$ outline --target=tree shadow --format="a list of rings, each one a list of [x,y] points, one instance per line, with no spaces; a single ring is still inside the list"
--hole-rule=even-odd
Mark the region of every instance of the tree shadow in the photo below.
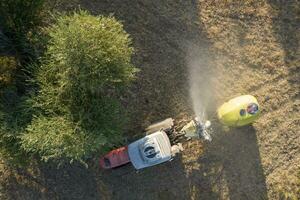
[[[4,188],[6,199],[11,199],[15,200],[20,199],[24,200],[39,199],[86,199],[90,200],[95,199],[104,199],[100,189],[102,184],[95,178],[97,177],[93,170],[85,168],[85,167],[79,164],[68,164],[59,168],[58,169],[56,164],[48,164],[40,164],[37,166],[32,166],[29,168],[19,168],[11,169],[11,174],[5,184]]]
[[[190,177],[197,177],[196,180],[201,180],[201,186],[198,188],[197,197],[203,199],[267,199],[267,189],[259,152],[255,129],[251,126],[249,127],[245,127],[233,129],[228,132],[222,132],[220,127],[214,127],[215,132],[213,141],[205,146],[205,152],[197,161],[200,165],[200,170],[194,170],[190,175]],[[213,192],[207,192],[207,188],[211,188]],[[191,185],[197,184],[192,181]]]
[[[79,164],[67,164],[61,168],[57,169],[55,165],[53,166],[45,165],[40,168],[44,181],[45,186],[50,189],[48,193],[49,197],[53,196],[58,199],[97,199],[101,198],[100,192],[98,188],[98,183],[96,180],[96,174],[90,169],[88,169],[83,166]]]

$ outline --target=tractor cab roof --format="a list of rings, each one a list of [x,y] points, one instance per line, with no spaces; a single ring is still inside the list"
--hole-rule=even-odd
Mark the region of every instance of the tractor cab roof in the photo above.
[[[150,135],[148,135],[132,143],[128,146],[128,154],[133,165],[136,169],[140,169],[156,165],[166,161],[170,160],[172,156],[171,151],[171,146],[170,141],[167,135],[164,131],[158,131]]]

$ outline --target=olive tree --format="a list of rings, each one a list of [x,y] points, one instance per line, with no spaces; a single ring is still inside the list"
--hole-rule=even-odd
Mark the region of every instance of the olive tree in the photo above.
[[[83,11],[69,15],[60,16],[54,25],[48,28],[49,36],[49,41],[45,55],[42,59],[42,64],[36,75],[36,79],[39,86],[39,92],[31,99],[33,107],[37,110],[31,124],[27,128],[21,139],[23,149],[29,153],[37,154],[44,160],[80,160],[90,155],[94,152],[115,144],[120,141],[125,117],[118,98],[124,87],[134,79],[137,70],[131,63],[131,57],[133,53],[130,36],[124,31],[122,24],[113,17],[93,16]]]

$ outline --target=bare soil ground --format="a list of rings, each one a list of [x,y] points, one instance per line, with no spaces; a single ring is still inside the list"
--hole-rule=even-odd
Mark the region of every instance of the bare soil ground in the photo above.
[[[195,66],[193,73],[199,73],[199,96],[207,107],[208,117],[214,119],[217,106],[232,97],[248,93],[256,96],[263,107],[261,118],[253,126],[225,131],[215,120],[213,125],[215,130],[213,142],[209,144],[195,141],[184,144],[185,152],[173,161],[135,173],[130,165],[111,171],[102,171],[97,168],[97,163],[92,161],[89,169],[79,166],[64,166],[58,170],[49,165],[27,170],[11,170],[1,164],[0,199],[238,199],[283,199],[286,194],[295,199],[299,198],[300,146],[300,1],[249,0],[245,1],[156,1],[144,0],[90,1],[80,0],[78,4],[81,8],[89,10],[94,14],[108,14],[113,13],[116,18],[122,21],[127,32],[131,35],[136,52],[133,61],[141,69],[136,82],[122,99],[124,104],[131,113],[127,131],[132,137],[141,137],[142,128],[153,122],[168,117],[175,117],[178,121],[187,118],[193,114],[192,103],[190,96],[189,71],[191,65]],[[78,6],[76,2],[66,6],[70,9]]]

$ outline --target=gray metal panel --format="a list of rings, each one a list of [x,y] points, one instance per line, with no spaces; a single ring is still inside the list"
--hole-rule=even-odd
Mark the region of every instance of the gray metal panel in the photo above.
[[[153,124],[147,127],[145,130],[148,135],[152,133],[156,132],[160,130],[165,130],[173,127],[174,125],[174,120],[172,118],[168,118],[164,120]]]
[[[152,134],[138,140],[128,145],[128,153],[131,161],[133,165],[136,169],[141,169],[147,167],[153,166],[167,161],[171,159],[171,147],[169,139],[165,132],[161,131]],[[148,140],[153,140],[159,150],[159,154],[157,155],[158,159],[148,159],[144,157],[143,158],[143,154],[141,151],[141,146],[145,144],[145,142],[150,141]]]

